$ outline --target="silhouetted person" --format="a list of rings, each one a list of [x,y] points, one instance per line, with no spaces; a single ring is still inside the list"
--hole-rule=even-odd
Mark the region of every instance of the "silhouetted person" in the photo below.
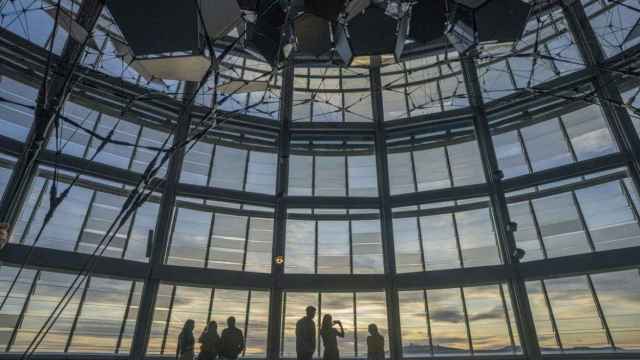
[[[308,306],[306,309],[306,316],[298,320],[296,324],[296,344],[297,360],[312,360],[316,347],[316,326],[314,320],[313,320],[316,314],[316,309],[312,306]]]
[[[220,346],[220,337],[217,330],[217,321],[211,321],[203,332],[200,336],[199,341],[201,344],[200,352],[199,356],[199,360],[217,360]]]
[[[326,314],[323,318],[321,327],[320,332],[323,342],[324,349],[323,360],[339,360],[339,352],[337,342],[337,337],[344,338],[344,330],[340,320],[332,321],[332,315]],[[334,324],[339,326],[339,330],[333,327]]]
[[[177,351],[176,356],[178,360],[194,360],[194,351],[195,339],[193,333],[194,328],[195,324],[194,320],[190,319],[185,322],[185,323],[181,332],[178,337]]]
[[[367,337],[367,360],[385,360],[384,337],[379,333],[377,325],[373,324],[369,324],[368,328],[370,336]]]
[[[221,338],[220,354],[223,359],[231,359],[229,360],[237,359],[244,349],[244,339],[242,331],[236,327],[236,318],[232,316],[227,319],[227,323],[228,327],[222,331]]]

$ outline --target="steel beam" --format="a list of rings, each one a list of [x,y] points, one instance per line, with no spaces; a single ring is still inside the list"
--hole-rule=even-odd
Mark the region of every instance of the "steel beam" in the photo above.
[[[178,147],[169,160],[164,190],[161,199],[154,236],[154,241],[149,262],[151,268],[143,287],[138,315],[134,331],[129,359],[134,360],[142,360],[145,356],[149,339],[156,299],[161,281],[153,276],[153,270],[163,264],[168,250],[168,246],[171,235],[171,229],[177,192],[177,188],[185,154],[185,147]],[[174,145],[182,143],[188,138],[191,121],[191,104],[187,103],[195,93],[197,85],[195,82],[186,82],[183,98],[185,103],[183,113],[174,134]]]
[[[387,146],[385,132],[382,86],[380,67],[381,61],[380,57],[376,56],[371,58],[370,78],[372,110],[375,126],[375,149],[379,204],[381,224],[382,245],[386,283],[386,297],[389,345],[391,359],[402,359],[402,344],[400,330],[399,297],[394,281],[396,274],[396,265],[394,239],[392,205],[390,191]]]
[[[626,109],[622,106],[624,102],[621,95],[614,77],[611,72],[604,70],[603,66],[607,59],[583,6],[581,1],[565,1],[560,2],[567,25],[571,33],[588,70],[593,73],[593,85],[610,130],[620,151],[628,156],[627,164],[630,176],[636,188],[640,192],[640,138]]]
[[[74,72],[86,45],[86,41],[82,43],[78,42],[69,35],[64,46],[60,60],[53,69],[49,70],[50,77],[42,81],[36,102],[35,118],[26,141],[24,151],[17,161],[0,203],[0,221],[14,225],[19,215],[20,209],[26,198],[32,182],[36,174],[38,157],[45,147],[61,108],[69,95],[72,87],[71,82]],[[76,20],[78,24],[84,28],[90,36],[104,6],[103,0],[86,0],[81,3]]]
[[[292,119],[294,79],[294,63],[290,63],[282,70],[282,84],[280,104],[280,130],[278,138],[278,153],[273,231],[272,258],[271,274],[273,283],[271,289],[267,338],[267,360],[279,360],[281,351],[282,315],[283,295],[284,291],[281,280],[284,275],[284,268],[286,263],[285,249],[287,218],[287,198],[289,183],[290,127]],[[280,256],[284,257],[285,264],[278,263],[274,260]]]
[[[461,57],[462,70],[473,117],[474,129],[484,171],[486,182],[489,186],[489,196],[492,207],[501,258],[506,266],[519,265],[519,260],[514,254],[517,248],[513,231],[510,227],[511,220],[509,215],[505,193],[502,182],[502,174],[500,170],[485,110],[481,87],[479,82],[475,60],[470,54]],[[509,281],[509,287],[513,304],[514,314],[518,326],[524,353],[531,359],[541,359],[541,354],[531,309],[524,282],[518,271],[514,271]]]

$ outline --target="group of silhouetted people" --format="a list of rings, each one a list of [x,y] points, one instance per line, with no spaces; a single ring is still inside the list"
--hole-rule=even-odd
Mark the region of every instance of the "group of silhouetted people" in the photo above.
[[[236,321],[235,317],[228,317],[227,322],[227,328],[222,331],[221,335],[218,335],[217,324],[214,320],[210,322],[197,340],[201,345],[198,360],[214,360],[221,359],[226,360],[237,359],[245,347],[243,332],[236,327]],[[306,315],[297,321],[295,329],[297,360],[311,360],[316,349],[316,326],[314,320],[316,309],[309,305],[306,309]],[[322,320],[320,330],[320,336],[322,340],[324,351],[322,360],[339,360],[338,337],[343,338],[345,334],[342,323],[338,320],[334,320],[330,314],[325,314]],[[195,338],[193,334],[195,323],[192,319],[186,321],[178,338],[177,353],[177,360],[194,360]],[[369,324],[368,329],[370,335],[367,338],[367,360],[385,360],[384,339],[375,324]]]
[[[311,360],[316,349],[316,328],[314,320],[316,313],[316,309],[312,306],[306,307],[306,315],[296,323],[296,351],[298,360]],[[322,339],[324,349],[323,360],[339,360],[338,337],[343,338],[345,335],[342,323],[338,320],[334,321],[331,315],[327,314],[323,316],[320,329],[320,335]],[[370,334],[367,338],[367,356],[368,360],[385,360],[384,338],[379,332],[376,324],[370,324],[368,328]]]
[[[198,360],[211,360],[222,359],[226,360],[237,359],[244,349],[244,337],[242,331],[236,327],[236,319],[232,316],[227,319],[227,328],[222,331],[221,335],[218,334],[216,321],[211,321],[199,337],[198,341],[201,345]],[[182,330],[178,337],[177,356],[177,360],[194,360],[195,339],[193,332],[195,325],[195,321],[190,319],[186,321]]]

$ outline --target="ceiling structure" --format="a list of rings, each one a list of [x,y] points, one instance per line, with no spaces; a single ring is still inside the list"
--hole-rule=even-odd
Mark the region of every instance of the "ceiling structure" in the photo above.
[[[640,350],[640,264],[639,61],[637,33],[640,5],[637,1],[513,1],[509,18],[499,0],[399,3],[393,1],[301,2],[220,1],[223,11],[202,0],[175,9],[171,2],[0,0],[0,222],[11,224],[11,241],[0,253],[0,310],[4,334],[0,358],[139,358],[172,356],[183,321],[194,318],[199,332],[209,318],[223,324],[227,316],[235,315],[247,337],[246,359],[295,358],[294,324],[309,304],[344,321],[348,336],[339,344],[343,358],[366,357],[366,327],[373,322],[383,331],[389,358],[435,357],[520,359],[635,358]],[[420,22],[425,13],[439,21]]]

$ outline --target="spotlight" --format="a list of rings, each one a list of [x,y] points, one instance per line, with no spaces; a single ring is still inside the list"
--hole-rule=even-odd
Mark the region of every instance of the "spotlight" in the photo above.
[[[279,265],[283,265],[285,260],[284,257],[285,256],[276,256],[274,259],[275,264]]]
[[[393,54],[395,49],[397,38],[396,32],[397,26],[397,21],[385,14],[385,10],[379,8],[375,6],[371,6],[363,13],[355,17],[346,24],[338,23],[334,32],[335,45],[336,51],[344,64],[351,64],[354,57],[376,55]]]
[[[451,45],[455,48],[458,53],[463,54],[474,48],[477,44],[477,40],[475,32],[469,25],[460,20],[454,20],[453,22],[447,23],[445,34],[447,38]]]
[[[513,258],[518,260],[518,261],[522,260],[525,256],[526,255],[526,251],[520,248],[515,248],[512,255]]]

